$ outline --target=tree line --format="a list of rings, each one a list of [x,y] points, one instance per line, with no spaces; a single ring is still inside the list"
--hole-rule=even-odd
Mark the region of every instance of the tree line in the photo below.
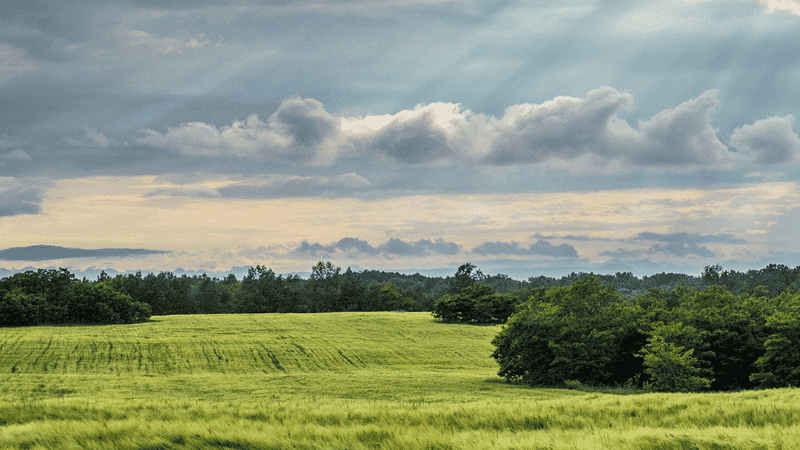
[[[736,294],[723,285],[711,285],[702,290],[682,285],[670,291],[654,288],[632,297],[623,297],[613,287],[601,284],[597,277],[586,276],[565,287],[554,287],[515,306],[515,311],[492,342],[495,347],[493,355],[500,367],[499,374],[509,380],[536,386],[564,386],[585,384],[591,386],[636,386],[647,391],[679,392],[722,391],[793,386],[800,386],[800,291],[792,286],[775,296],[768,288],[755,286],[752,291]]]
[[[67,269],[28,271],[0,279],[0,325],[29,325],[47,323],[122,323],[145,320],[151,315],[280,312],[376,311],[396,310],[435,312],[442,320],[475,323],[502,323],[513,311],[513,306],[554,287],[565,287],[586,276],[595,276],[602,285],[614,286],[620,295],[630,298],[654,288],[668,290],[687,285],[700,290],[712,285],[722,285],[734,294],[749,293],[775,297],[787,289],[800,286],[800,266],[794,269],[774,264],[761,270],[744,273],[722,270],[720,265],[708,266],[700,276],[666,273],[638,278],[629,272],[610,275],[574,273],[558,278],[539,276],[520,281],[501,274],[487,276],[470,263],[462,265],[453,276],[438,277],[371,270],[357,272],[320,261],[313,267],[309,280],[293,275],[280,275],[261,265],[251,268],[241,281],[232,273],[221,279],[204,275],[178,276],[171,272],[151,273],[144,275],[140,272],[108,276],[104,271],[94,280],[77,280]],[[106,305],[80,312],[81,298],[94,298],[93,303]],[[111,293],[124,295],[130,306]],[[462,289],[473,285],[480,286],[462,294]]]

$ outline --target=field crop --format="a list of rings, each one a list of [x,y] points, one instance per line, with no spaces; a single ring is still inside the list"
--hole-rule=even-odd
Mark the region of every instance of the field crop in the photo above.
[[[796,388],[732,393],[619,395],[556,389],[537,389],[508,383],[497,377],[491,340],[501,327],[436,323],[429,313],[357,313],[162,316],[138,325],[0,328],[0,449],[323,449],[563,449],[586,448],[631,449],[735,449],[800,448],[800,397]]]

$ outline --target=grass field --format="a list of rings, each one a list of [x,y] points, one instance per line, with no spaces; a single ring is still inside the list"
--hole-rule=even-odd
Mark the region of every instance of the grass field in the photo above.
[[[630,449],[800,449],[800,389],[787,389],[733,393],[620,395],[555,389],[538,389],[508,384],[498,377],[490,341],[501,328],[436,323],[429,313],[332,313],[327,314],[164,316],[143,324],[81,327],[0,328],[0,449],[374,449],[564,449],[587,448]]]

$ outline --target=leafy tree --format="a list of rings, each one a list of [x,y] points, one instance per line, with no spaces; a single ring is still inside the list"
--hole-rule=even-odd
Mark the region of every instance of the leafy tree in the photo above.
[[[770,333],[764,343],[765,353],[754,363],[758,370],[751,375],[750,380],[757,385],[763,388],[773,388],[791,386],[800,386],[800,295],[792,298],[782,299],[785,301],[766,319],[766,328]]]
[[[350,268],[348,267],[341,280],[340,297],[337,303],[348,311],[357,311],[364,310],[366,290],[364,284]]]
[[[414,308],[413,299],[404,295],[393,285],[389,283],[371,284],[366,289],[365,298],[366,296],[366,311],[382,311],[409,310]]]
[[[710,388],[712,380],[699,376],[701,371],[697,364],[697,359],[692,356],[694,349],[683,351],[684,347],[666,341],[665,336],[673,337],[682,333],[682,323],[657,326],[652,332],[647,344],[638,355],[644,358],[645,373],[650,376],[650,381],[644,383],[645,390],[657,392],[693,392]]]
[[[456,273],[453,278],[449,280],[449,285],[447,293],[452,295],[459,294],[464,289],[473,285],[478,281],[483,280],[484,276],[480,270],[476,270],[474,274],[472,269],[476,269],[476,266],[470,263],[465,263],[458,268]]]
[[[287,282],[281,275],[276,276],[275,272],[263,266],[259,265],[249,268],[248,275],[243,278],[240,287],[236,289],[233,308],[236,313],[262,313],[293,312],[296,305],[293,301]]]
[[[457,294],[446,294],[435,301],[433,316],[445,322],[455,322],[481,324],[503,323],[515,310],[515,297],[508,295],[501,295],[496,293],[494,287],[480,284],[474,284],[463,289]]]
[[[307,303],[306,307],[309,312],[343,311],[347,306],[339,304],[341,296],[340,292],[341,278],[341,267],[335,266],[329,261],[325,263],[320,261],[312,268],[312,272],[309,280],[306,285]]]
[[[65,320],[69,322],[87,324],[103,324],[140,322],[148,319],[151,315],[151,310],[148,304],[132,301],[131,297],[120,293],[103,284],[96,285],[86,282],[79,282],[71,285],[63,295],[63,305],[67,311]]]
[[[639,322],[640,307],[623,302],[613,287],[601,285],[596,277],[584,277],[567,287],[553,288],[547,291],[542,301],[533,298],[519,306],[493,341],[496,350],[492,355],[500,365],[500,375],[510,380],[520,380],[533,385],[559,385],[565,380],[578,380],[593,384],[611,384],[626,381],[622,376],[630,377],[630,371],[620,370],[616,366],[621,360],[618,355],[622,349],[630,349],[630,345],[637,342],[636,327]]]
[[[46,312],[51,308],[43,294],[27,294],[20,288],[16,288],[11,291],[6,291],[0,300],[0,326],[28,326],[44,323],[47,317],[53,317],[55,314]]]
[[[214,314],[230,312],[232,305],[233,290],[222,284],[215,278],[209,278],[205,273],[199,278],[199,282],[192,287],[190,296],[196,312],[202,314]]]

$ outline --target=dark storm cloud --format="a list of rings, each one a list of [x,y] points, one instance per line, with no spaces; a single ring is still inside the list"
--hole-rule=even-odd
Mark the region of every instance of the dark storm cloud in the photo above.
[[[524,256],[531,256],[536,255],[569,258],[577,258],[578,254],[575,248],[569,244],[553,245],[546,241],[540,239],[535,243],[527,247],[529,248],[522,247],[520,243],[512,241],[511,243],[503,242],[487,242],[476,247],[471,252],[479,255],[493,255],[510,254]]]
[[[144,249],[115,248],[93,249],[68,248],[57,246],[40,245],[40,246],[17,247],[0,250],[0,260],[15,261],[40,261],[61,259],[84,258],[120,258],[170,253],[169,251],[164,251]]]
[[[680,233],[664,234],[649,232],[642,232],[633,238],[635,240],[645,240],[670,243],[727,243],[740,244],[748,242],[729,234],[714,234],[704,235],[684,232]]]
[[[434,241],[423,239],[413,242],[406,242],[400,239],[392,238],[385,244],[377,246],[372,246],[366,241],[355,238],[347,237],[327,246],[317,243],[310,244],[304,239],[294,252],[318,256],[319,253],[330,254],[340,251],[348,253],[357,253],[375,256],[381,254],[385,256],[424,256],[432,254],[451,255],[458,253],[460,246],[452,242],[448,242],[439,237]]]

